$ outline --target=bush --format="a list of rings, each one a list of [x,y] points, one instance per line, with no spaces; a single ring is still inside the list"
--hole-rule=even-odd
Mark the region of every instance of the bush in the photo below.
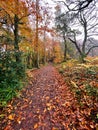
[[[21,62],[19,63],[18,63],[15,61],[14,52],[4,52],[0,54],[0,75],[1,73],[0,80],[0,106],[5,106],[9,100],[10,100],[15,96],[16,96],[18,92],[21,88],[22,84],[22,80],[25,76],[25,71],[24,66]]]

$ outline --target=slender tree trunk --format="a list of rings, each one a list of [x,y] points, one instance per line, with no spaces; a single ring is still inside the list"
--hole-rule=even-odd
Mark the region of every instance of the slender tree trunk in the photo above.
[[[28,53],[27,58],[27,68],[30,68],[30,60],[31,56],[30,58],[30,53]]]
[[[20,62],[19,48],[18,42],[19,40],[18,36],[19,38],[18,33],[19,26],[18,28],[18,26],[19,22],[18,24],[19,20],[18,17],[15,13],[14,20],[14,46],[15,52],[16,62]]]
[[[36,45],[35,46],[36,50],[35,48],[36,54],[36,63],[35,63],[37,68],[39,68],[39,47],[38,34],[38,22],[39,18],[38,20],[39,10],[39,0],[36,0]]]
[[[85,55],[85,48],[87,40],[87,24],[85,20],[84,22],[84,27],[83,25],[84,31],[84,39],[82,47],[82,51]]]
[[[44,28],[44,64],[46,64],[46,30]]]
[[[64,61],[68,60],[67,59],[67,44],[65,36],[65,34],[63,35],[64,43]]]
[[[64,43],[64,47],[65,45],[64,50],[64,61],[68,60],[67,59],[67,44],[65,40]]]

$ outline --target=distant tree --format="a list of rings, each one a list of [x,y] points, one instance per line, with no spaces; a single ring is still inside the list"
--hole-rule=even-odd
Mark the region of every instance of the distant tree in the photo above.
[[[66,37],[67,39],[66,35],[67,37],[68,28],[67,23],[68,25],[67,21],[68,23],[67,19],[68,20],[64,15],[66,15],[62,13],[61,10],[60,6],[58,4],[55,9],[56,9],[55,16],[55,20],[56,30],[61,34],[59,35],[63,38],[64,48],[64,61],[66,61],[67,57],[67,40]]]
[[[44,64],[46,64],[46,58],[47,60],[46,55],[46,45],[47,47],[46,42],[47,44],[46,40],[47,32],[51,32],[53,30],[49,29],[49,26],[51,22],[52,17],[51,14],[51,7],[50,9],[49,4],[46,3],[43,7],[42,14],[42,20],[43,18],[41,28],[43,31],[43,37],[44,51],[44,57],[43,55],[44,59]]]

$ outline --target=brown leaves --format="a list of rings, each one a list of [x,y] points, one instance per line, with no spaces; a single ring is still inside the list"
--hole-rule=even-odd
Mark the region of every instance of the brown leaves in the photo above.
[[[55,69],[54,67],[48,66],[36,71],[36,75],[35,73],[33,73],[35,77],[34,78],[32,84],[33,85],[28,86],[23,92],[20,98],[16,99],[13,103],[9,105],[8,113],[9,115],[7,118],[8,120],[15,129],[35,129],[35,130],[42,129],[49,130],[51,125],[51,130],[58,130],[63,129],[67,130],[71,129],[76,130],[80,129],[84,129],[88,130],[97,128],[98,127],[95,123],[91,121],[91,112],[95,117],[97,114],[97,109],[96,111],[92,111],[93,109],[86,106],[79,106],[73,93],[71,92],[69,87],[65,84],[63,79]],[[10,130],[10,126],[7,126],[5,130]],[[83,89],[83,87],[80,88]],[[85,99],[87,99],[86,96]],[[15,114],[12,113],[14,112]]]
[[[11,126],[12,125],[8,125],[3,129],[6,130],[13,130]]]
[[[54,127],[53,126],[52,130],[60,130],[58,128]]]
[[[98,112],[98,95],[97,91],[98,85],[98,81],[97,77],[98,73],[97,72],[98,68],[97,66],[93,66],[91,63],[87,64],[78,64],[71,60],[67,62],[69,63],[68,64],[66,63],[64,64],[63,62],[62,66],[60,66],[58,67],[60,71],[61,72],[62,72],[66,82],[67,82],[70,87],[76,98],[78,103],[77,104],[77,112],[75,108],[73,111],[76,111],[77,114],[76,115],[79,122],[77,122],[80,127],[80,128],[85,129],[95,129],[96,127],[96,122],[98,122],[98,119],[96,117],[96,112],[94,112],[97,108],[97,114]],[[62,106],[66,106],[63,102]],[[70,106],[70,101],[69,103],[69,108]],[[73,106],[71,106],[73,109],[74,104]],[[69,95],[69,97],[73,97],[71,96]],[[93,113],[92,115],[92,111],[93,109]]]

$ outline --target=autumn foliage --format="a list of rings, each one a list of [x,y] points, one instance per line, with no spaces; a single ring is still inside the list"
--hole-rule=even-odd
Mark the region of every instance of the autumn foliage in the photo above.
[[[57,33],[57,29],[52,27],[53,14],[52,9],[49,4],[42,0],[0,0],[0,119],[0,130],[29,130],[27,129],[34,130],[65,130],[69,129],[76,130],[93,130],[98,129],[98,57],[89,57],[85,59],[85,64],[81,64],[77,59],[71,59],[79,57],[74,46],[68,40],[64,39],[62,40],[61,35]]]
[[[85,64],[78,64],[80,63],[76,60],[73,60],[69,61],[66,63],[64,63],[60,66],[58,66],[59,70],[60,73],[63,74],[64,77],[69,87],[70,85],[70,89],[74,94],[76,98],[79,105],[79,110],[84,116],[87,122],[90,126],[91,128],[88,129],[95,129],[95,125],[97,130],[98,116],[98,84],[98,59],[97,57],[95,58],[88,57],[86,60],[88,62]],[[84,120],[83,121],[86,123]]]

